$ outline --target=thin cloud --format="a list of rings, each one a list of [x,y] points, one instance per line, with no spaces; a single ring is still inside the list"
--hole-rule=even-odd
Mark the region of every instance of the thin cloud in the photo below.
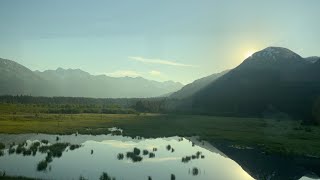
[[[132,60],[141,62],[145,63],[156,64],[168,65],[173,66],[190,67],[195,67],[194,65],[178,63],[173,61],[166,60],[160,59],[156,59],[146,58],[134,56],[129,56],[128,58]]]
[[[163,74],[161,72],[154,70],[153,70],[149,72],[150,75],[155,76],[160,76]]]
[[[130,70],[119,70],[109,73],[105,73],[105,75],[115,77],[127,77],[125,76],[132,77],[138,77],[143,75],[139,72]]]

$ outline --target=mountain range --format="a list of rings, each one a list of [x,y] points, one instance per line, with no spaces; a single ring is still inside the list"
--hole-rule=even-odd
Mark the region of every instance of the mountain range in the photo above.
[[[0,59],[0,95],[12,95],[23,94],[35,96],[60,96],[83,97],[106,98],[160,97],[169,96],[170,102],[167,106],[168,111],[177,111],[186,113],[216,115],[223,116],[243,116],[279,118],[288,118],[308,120],[313,119],[315,112],[319,114],[320,110],[314,104],[320,104],[320,57],[315,56],[304,58],[288,49],[280,47],[269,47],[255,53],[246,59],[238,66],[233,69],[214,74],[197,80],[183,87],[181,83],[171,81],[163,82],[152,81],[139,77],[135,78],[129,77],[116,78],[103,75],[92,75],[79,69],[65,69],[59,68],[55,70],[37,71],[33,71],[13,61]]]
[[[88,97],[101,98],[112,98],[155,97],[174,92],[182,88],[182,84],[177,82],[169,81],[163,82],[159,82],[145,79],[141,77],[131,78],[133,77],[111,77],[104,75],[93,75],[79,69],[67,69],[59,68],[55,70],[47,70],[42,72],[38,71],[33,71],[13,61],[4,59],[0,59],[0,95],[17,95],[48,96]]]

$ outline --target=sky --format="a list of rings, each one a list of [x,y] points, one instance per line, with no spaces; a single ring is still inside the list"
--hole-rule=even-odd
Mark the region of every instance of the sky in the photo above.
[[[270,46],[279,46],[289,48],[304,57],[311,56],[320,56],[320,16],[319,12],[320,0],[222,0],[103,0],[49,0],[0,0],[0,57],[13,60],[33,70],[57,69],[59,67],[66,68],[81,69],[95,75],[104,74],[117,77],[128,76],[141,76],[145,78],[160,81],[172,80],[186,84],[202,77],[236,67],[248,56],[254,52]]]

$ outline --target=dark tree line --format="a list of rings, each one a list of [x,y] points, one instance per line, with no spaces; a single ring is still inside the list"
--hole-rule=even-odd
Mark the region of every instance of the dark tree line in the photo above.
[[[0,96],[0,104],[11,104],[20,105],[16,107],[25,107],[32,108],[32,110],[41,113],[67,114],[90,113],[117,114],[123,114],[146,113],[148,112],[153,113],[159,113],[166,112],[167,104],[167,98],[120,98],[116,99],[106,98],[94,98],[72,97],[36,97],[23,95],[11,96],[8,95],[4,96]],[[16,110],[19,111],[19,109]]]

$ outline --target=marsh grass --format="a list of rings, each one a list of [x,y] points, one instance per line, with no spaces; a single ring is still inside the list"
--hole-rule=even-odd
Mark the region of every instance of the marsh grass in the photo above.
[[[297,155],[320,156],[320,126],[315,126],[309,127],[302,125],[300,121],[283,120],[279,121],[271,119],[247,118],[223,117],[188,115],[142,114],[138,116],[133,114],[76,114],[70,115],[48,114],[40,113],[36,119],[34,115],[28,117],[28,111],[13,113],[0,113],[0,133],[35,133],[58,134],[72,134],[76,132],[80,134],[90,134],[95,135],[102,134],[106,134],[106,129],[101,129],[101,127],[109,128],[116,127],[123,129],[123,135],[132,137],[141,136],[145,138],[166,137],[174,136],[187,137],[197,135],[203,140],[211,142],[222,141],[226,141],[245,146],[256,146],[270,153],[279,153],[289,155]]]

